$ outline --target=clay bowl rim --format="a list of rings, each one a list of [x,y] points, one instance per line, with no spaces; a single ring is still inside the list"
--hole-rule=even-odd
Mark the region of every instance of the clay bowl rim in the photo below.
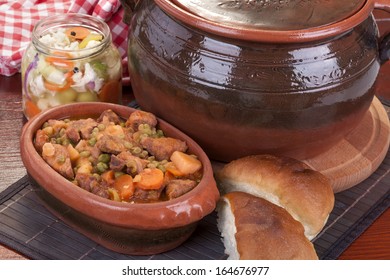
[[[39,114],[29,120],[23,127],[20,139],[20,147],[21,157],[29,175],[44,189],[57,199],[73,209],[82,213],[94,219],[113,225],[148,230],[154,230],[174,228],[184,226],[199,221],[214,210],[219,196],[210,161],[201,147],[188,136],[164,120],[157,118],[161,128],[170,135],[186,141],[190,151],[195,153],[203,164],[203,177],[201,181],[193,190],[174,200],[154,203],[133,204],[114,201],[100,197],[76,186],[54,170],[46,163],[36,150],[33,144],[33,138],[37,129],[41,127],[47,119],[62,119],[74,116],[85,117],[89,115],[98,115],[106,109],[111,109],[121,117],[125,117],[137,110],[128,106],[98,102],[80,102],[55,107]],[[85,209],[94,209],[86,213]],[[137,219],[132,218],[135,214]]]
[[[225,25],[222,23],[211,21],[194,14],[182,8],[176,4],[174,0],[155,0],[156,4],[166,13],[186,24],[206,32],[224,37],[249,41],[269,43],[292,43],[309,42],[329,38],[343,33],[353,28],[365,20],[373,10],[376,4],[374,0],[366,0],[362,7],[356,13],[345,19],[337,22],[322,26],[299,30],[291,30],[285,31],[257,29]]]

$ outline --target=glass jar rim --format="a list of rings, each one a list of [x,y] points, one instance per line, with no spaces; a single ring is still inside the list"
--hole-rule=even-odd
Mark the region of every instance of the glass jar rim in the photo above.
[[[38,51],[47,55],[54,56],[63,57],[64,53],[71,54],[77,54],[70,57],[66,56],[68,60],[76,59],[80,59],[94,55],[99,53],[106,49],[112,42],[112,38],[110,28],[104,21],[99,18],[84,14],[72,13],[66,13],[68,14],[55,15],[39,20],[34,27],[32,33],[32,43]],[[71,50],[58,48],[48,46],[40,40],[41,36],[48,33],[51,30],[58,28],[65,28],[73,26],[84,26],[103,35],[103,41],[98,45],[82,49]]]

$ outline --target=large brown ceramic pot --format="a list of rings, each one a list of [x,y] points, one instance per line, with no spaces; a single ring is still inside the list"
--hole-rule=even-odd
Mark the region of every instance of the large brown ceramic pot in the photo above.
[[[128,38],[129,71],[134,94],[141,107],[170,122],[197,141],[213,159],[227,161],[250,154],[265,153],[280,154],[302,159],[321,153],[331,147],[357,126],[371,104],[375,91],[375,81],[382,61],[388,59],[388,48],[380,50],[380,40],[385,47],[387,41],[378,38],[378,31],[372,12],[375,7],[389,10],[389,1],[356,0],[352,1],[298,1],[232,1],[144,0],[136,1],[122,0],[130,28]]]

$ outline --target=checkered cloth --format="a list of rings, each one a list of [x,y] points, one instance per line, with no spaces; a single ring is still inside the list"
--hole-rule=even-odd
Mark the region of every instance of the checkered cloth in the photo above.
[[[125,79],[127,75],[127,60],[126,56],[127,50],[127,25],[122,22],[124,12],[119,0],[7,0],[0,0],[0,74],[10,76],[20,71],[21,61],[24,51],[30,42],[32,30],[37,21],[51,15],[67,13],[79,13],[92,15],[102,19],[107,23],[111,30],[113,42],[117,47],[123,58],[124,71],[123,75]]]

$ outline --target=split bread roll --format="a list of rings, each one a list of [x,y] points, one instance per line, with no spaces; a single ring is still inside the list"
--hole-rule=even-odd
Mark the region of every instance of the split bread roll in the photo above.
[[[217,208],[218,214],[218,227],[222,235],[225,248],[225,252],[229,255],[229,259],[235,259],[252,260],[256,259],[279,260],[291,260],[295,259],[306,260],[314,260],[319,259],[313,245],[305,236],[302,224],[297,221],[284,209],[264,199],[242,192],[232,192],[222,196]]]
[[[242,158],[231,162],[224,166],[216,175],[216,179],[222,195],[234,191],[239,191],[248,193],[265,199],[285,209],[295,219],[303,225],[306,237],[311,240],[322,230],[334,206],[334,193],[329,181],[324,175],[319,172],[313,170],[304,163],[291,158],[268,155],[256,155]]]

